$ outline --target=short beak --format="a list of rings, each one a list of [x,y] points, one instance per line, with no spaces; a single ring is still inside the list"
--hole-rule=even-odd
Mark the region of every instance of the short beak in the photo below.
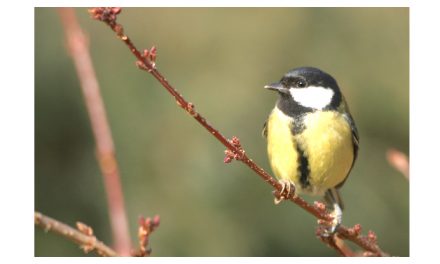
[[[277,91],[281,93],[289,94],[287,93],[289,93],[289,89],[285,88],[282,84],[278,82],[279,83],[274,83],[267,85],[264,86],[265,90],[266,89]]]

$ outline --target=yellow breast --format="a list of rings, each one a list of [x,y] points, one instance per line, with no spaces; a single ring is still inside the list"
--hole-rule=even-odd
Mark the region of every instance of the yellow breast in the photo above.
[[[340,183],[347,177],[354,158],[351,128],[340,112],[328,111],[311,113],[306,115],[303,120],[306,129],[298,135],[292,135],[291,130],[294,120],[283,113],[276,107],[272,112],[268,120],[267,126],[268,154],[272,169],[276,177],[280,179],[287,179],[294,182],[298,190],[312,194],[321,194],[329,188],[333,187]],[[299,180],[300,176],[299,167],[299,155],[297,151],[297,144],[300,144],[308,161],[310,173],[308,178],[310,186],[305,189],[302,188]]]
[[[293,123],[293,119],[282,113],[278,108],[274,108],[267,122],[267,126],[268,154],[270,163],[275,176],[280,179],[289,179],[296,183],[298,182],[298,154],[296,150],[296,145],[293,139],[291,129]]]

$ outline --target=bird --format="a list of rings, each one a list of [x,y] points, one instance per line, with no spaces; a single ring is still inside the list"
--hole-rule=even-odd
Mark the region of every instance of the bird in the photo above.
[[[359,146],[359,134],[345,99],[335,79],[329,74],[315,67],[301,67],[290,70],[279,81],[265,86],[263,88],[278,92],[278,98],[263,127],[263,134],[267,140],[267,149],[269,161],[274,174],[288,194],[293,188],[296,194],[304,194],[323,197],[326,204],[332,209],[333,221],[328,231],[333,234],[342,221],[342,211],[344,207],[339,190],[345,183],[357,158]],[[274,199],[276,204],[288,196],[282,196]]]

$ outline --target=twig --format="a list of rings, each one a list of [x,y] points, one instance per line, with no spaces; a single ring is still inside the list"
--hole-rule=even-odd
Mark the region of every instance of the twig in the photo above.
[[[240,145],[238,138],[234,137],[230,141],[226,138],[216,129],[207,122],[205,118],[195,111],[195,105],[185,100],[181,94],[174,88],[170,84],[160,72],[156,69],[156,53],[157,51],[155,47],[142,53],[137,49],[128,36],[124,34],[123,26],[116,22],[117,15],[121,12],[121,8],[101,8],[88,9],[93,18],[106,23],[127,46],[132,53],[137,59],[136,63],[139,68],[146,71],[155,77],[161,84],[175,99],[178,105],[194,118],[200,124],[221,143],[227,148],[226,152],[225,163],[229,162],[233,159],[241,161],[254,171],[265,181],[275,189],[274,194],[277,198],[282,198],[293,202],[317,218],[326,221],[332,221],[332,216],[327,212],[309,204],[302,198],[291,193],[287,195],[285,193],[281,193],[282,189],[282,185],[249,158]],[[351,232],[351,229],[340,225],[336,233],[340,233],[342,238],[350,240],[364,249],[372,252],[379,257],[387,255],[375,244],[365,238],[358,233]]]
[[[34,216],[34,220],[35,224],[39,226],[46,231],[51,231],[56,233],[67,238],[80,245],[80,246],[84,251],[86,253],[95,250],[99,255],[112,257],[117,256],[117,253],[94,236],[92,229],[84,224],[77,222],[78,229],[69,226],[61,222],[47,216],[46,216],[39,212],[35,212]]]
[[[98,84],[89,52],[87,40],[78,23],[73,8],[59,8],[59,12],[65,32],[69,52],[74,62],[79,79],[90,119],[93,132],[96,143],[96,153],[102,173],[106,191],[114,244],[116,251],[121,255],[129,255],[131,246],[128,224],[125,208],[117,161],[116,162],[114,146],[103,102],[100,93]]]
[[[138,234],[139,244],[139,249],[131,254],[134,256],[139,257],[151,256],[150,255],[152,250],[149,247],[149,237],[153,231],[155,231],[158,226],[159,226],[160,222],[160,218],[156,215],[153,219],[149,218],[140,217],[139,222]]]
[[[374,232],[370,230],[367,236],[360,236],[361,230],[361,224],[357,224],[353,227],[349,228],[341,227],[337,229],[337,234],[340,238],[349,240],[353,242],[362,248],[368,252],[368,256],[372,256],[385,257],[390,255],[384,252],[383,252],[377,244],[377,238]]]

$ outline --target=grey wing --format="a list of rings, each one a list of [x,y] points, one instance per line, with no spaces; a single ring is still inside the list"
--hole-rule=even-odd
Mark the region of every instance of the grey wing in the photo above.
[[[351,115],[352,114],[346,113],[344,113],[343,116],[346,119],[350,126],[352,133],[353,153],[354,155],[352,165],[348,173],[346,178],[340,183],[336,186],[337,190],[339,188],[344,184],[348,177],[353,167],[358,155],[359,145],[359,136],[357,128]]]
[[[352,117],[349,113],[345,113],[347,114],[344,114],[344,118],[347,120],[351,128],[352,133],[352,137],[354,152],[354,156],[353,163],[354,164],[355,160],[356,162],[359,146],[359,136],[357,128]],[[352,168],[353,166],[352,164]]]
[[[263,125],[262,136],[265,138],[267,138],[267,120],[266,120]]]

